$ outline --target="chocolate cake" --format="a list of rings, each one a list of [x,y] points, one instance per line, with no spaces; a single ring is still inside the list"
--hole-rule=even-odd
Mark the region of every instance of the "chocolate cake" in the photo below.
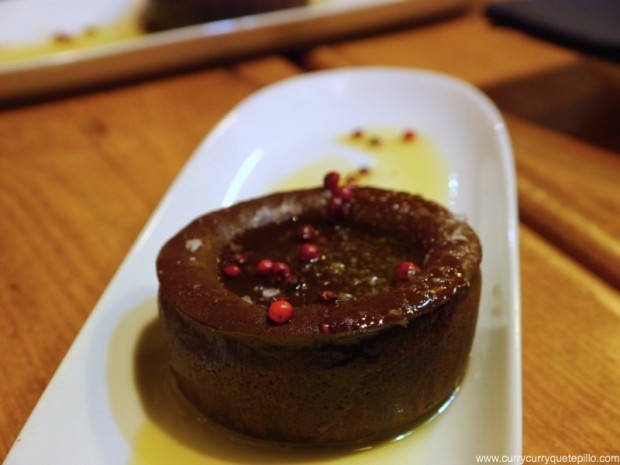
[[[160,317],[170,350],[170,365],[180,391],[202,414],[231,430],[256,439],[299,445],[357,445],[392,437],[406,431],[438,410],[451,396],[463,377],[475,330],[481,283],[481,246],[473,229],[446,209],[419,196],[367,187],[341,187],[327,176],[326,187],[273,194],[204,215],[189,224],[164,245],[157,260]]]
[[[155,31],[202,23],[224,19],[256,14],[276,10],[306,5],[309,0],[147,0],[143,21],[146,30]]]

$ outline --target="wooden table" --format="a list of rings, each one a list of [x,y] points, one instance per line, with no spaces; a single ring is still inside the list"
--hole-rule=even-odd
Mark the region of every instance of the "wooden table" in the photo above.
[[[514,147],[518,177],[522,284],[523,454],[620,454],[620,115],[610,93],[575,54],[510,31],[491,27],[475,10],[461,16],[299,50],[293,56],[269,55],[177,74],[8,107],[0,111],[0,337],[0,458],[5,456],[78,331],[161,197],[202,138],[233,105],[265,84],[311,70],[360,65],[388,65],[427,68],[450,73],[476,85],[493,98],[507,120]]]

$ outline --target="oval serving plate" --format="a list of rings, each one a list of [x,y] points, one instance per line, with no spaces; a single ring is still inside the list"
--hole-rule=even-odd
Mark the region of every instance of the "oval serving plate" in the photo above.
[[[452,77],[420,70],[388,68],[357,68],[304,74],[261,89],[233,109],[204,140],[177,178],[137,240],[89,318],[36,407],[4,464],[97,464],[222,463],[460,463],[476,463],[479,455],[517,455],[521,453],[520,303],[517,214],[514,167],[509,137],[499,112],[480,91]],[[442,202],[468,219],[479,234],[484,247],[483,272],[484,282],[478,327],[467,373],[450,407],[408,436],[363,450],[316,453],[277,450],[236,442],[222,446],[221,431],[197,428],[183,409],[164,405],[165,388],[145,391],[144,384],[165,385],[156,375],[166,362],[157,358],[162,346],[155,333],[157,283],[153,263],[161,245],[188,221],[205,212],[278,189],[320,184],[315,174],[331,168],[354,169],[369,165],[379,184],[421,193]],[[416,134],[413,143],[422,148],[411,156],[428,157],[426,162],[389,159],[404,142],[390,150],[389,139],[410,130]],[[148,384],[143,381],[144,363],[156,364]],[[361,128],[367,141],[355,139],[352,132]],[[372,142],[373,133],[381,140]]]

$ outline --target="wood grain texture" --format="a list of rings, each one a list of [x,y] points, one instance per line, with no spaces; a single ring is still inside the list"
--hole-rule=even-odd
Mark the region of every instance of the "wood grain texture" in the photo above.
[[[238,102],[263,84],[290,75],[294,67],[280,58],[272,57],[244,63],[236,68],[221,68],[170,77],[129,87],[116,88],[0,112],[0,254],[0,307],[3,323],[0,327],[0,443],[0,457],[4,457],[71,343],[127,252],[175,176],[208,131]]]
[[[527,227],[521,227],[521,234],[523,383],[524,454],[620,454],[618,435],[620,428],[620,293]]]
[[[429,68],[453,74],[482,87],[504,110],[515,149],[522,219],[521,240],[524,433],[524,454],[619,453],[620,407],[620,298],[618,290],[618,152],[602,149],[574,137],[587,138],[587,102],[590,88],[571,94],[560,87],[543,109],[536,98],[526,99],[528,86],[539,96],[553,88],[548,79],[581,66],[578,55],[488,25],[480,16],[466,16],[313,48],[299,60],[311,70],[354,65],[392,65]],[[172,180],[207,132],[235,104],[260,87],[302,71],[282,57],[273,56],[222,67],[194,71],[0,111],[0,315],[0,457],[4,457],[86,318]],[[544,129],[567,102],[575,110],[554,128],[565,134]],[[602,129],[603,139],[615,143],[619,136],[611,125]]]
[[[360,65],[412,67],[428,69],[453,75],[482,87],[504,82],[575,63],[579,59],[576,55],[563,49],[545,44],[515,32],[493,27],[481,15],[466,15],[419,27],[395,31],[385,34],[316,47],[305,55],[303,62],[308,69],[319,69]]]
[[[521,220],[536,230],[618,289],[620,289],[620,170],[620,157],[616,154],[536,126],[514,117],[507,117],[508,125],[513,137],[516,159]]]

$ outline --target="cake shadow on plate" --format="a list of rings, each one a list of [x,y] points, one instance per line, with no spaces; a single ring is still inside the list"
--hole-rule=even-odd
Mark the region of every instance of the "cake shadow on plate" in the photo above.
[[[400,443],[424,438],[424,431],[434,418],[446,409],[455,398],[457,389],[439,406],[399,435],[361,447],[342,446],[338,447],[298,447],[260,441],[229,430],[206,418],[185,398],[176,385],[168,364],[168,353],[162,330],[157,320],[153,319],[141,331],[134,353],[134,376],[142,407],[147,416],[146,424],[142,425],[132,444],[133,465],[149,464],[156,465],[167,463],[170,458],[181,459],[189,458],[185,465],[196,463],[211,464],[238,463],[256,464],[301,463],[315,462],[322,463],[337,462],[346,457],[360,459],[368,451],[395,446]],[[168,441],[161,440],[163,436],[168,436]]]

